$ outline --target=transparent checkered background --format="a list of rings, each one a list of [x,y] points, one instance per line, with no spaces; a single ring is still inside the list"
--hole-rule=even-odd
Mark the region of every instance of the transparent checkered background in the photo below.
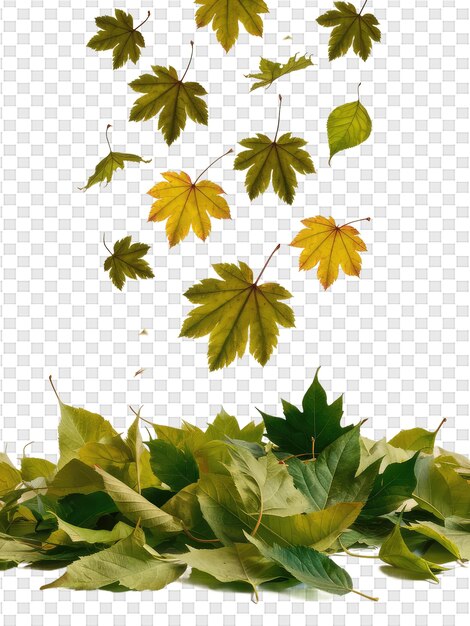
[[[435,429],[442,416],[448,417],[439,444],[469,454],[469,371],[468,44],[469,12],[465,0],[371,1],[368,6],[380,20],[383,37],[366,64],[351,54],[330,64],[327,60],[328,29],[318,27],[314,18],[332,6],[331,0],[268,0],[272,12],[264,18],[264,40],[242,33],[235,47],[226,55],[209,28],[196,32],[192,0],[114,2],[116,7],[131,10],[138,24],[150,8],[152,16],[142,29],[147,44],[138,65],[112,71],[111,52],[97,53],[85,47],[95,30],[94,17],[111,11],[111,2],[4,0],[1,15],[2,168],[1,275],[1,442],[15,459],[29,441],[28,453],[56,460],[58,410],[47,379],[52,374],[65,401],[99,411],[123,430],[133,419],[127,405],[144,405],[143,416],[176,426],[182,418],[204,427],[221,406],[244,421],[258,416],[256,407],[279,414],[280,396],[298,403],[317,366],[331,398],[345,391],[346,420],[368,419],[363,433],[376,439],[416,425]],[[389,577],[378,565],[352,558],[336,559],[349,568],[356,588],[381,597],[377,604],[350,594],[341,599],[306,589],[264,593],[256,606],[246,594],[206,590],[178,581],[160,592],[115,594],[103,592],[39,591],[39,586],[57,574],[19,569],[0,574],[0,615],[4,626],[28,624],[40,626],[152,624],[210,626],[314,625],[331,626],[397,626],[402,619],[415,626],[464,626],[469,614],[469,570],[459,567],[442,574],[439,586]],[[271,190],[251,204],[244,190],[244,172],[233,172],[231,156],[211,170],[210,178],[224,186],[234,220],[214,222],[211,238],[204,244],[192,236],[169,252],[162,224],[146,223],[151,199],[146,193],[166,169],[183,169],[193,176],[247,134],[275,131],[278,92],[284,96],[281,129],[305,137],[319,174],[301,177],[293,207],[283,204]],[[207,340],[179,340],[179,328],[191,305],[181,294],[197,280],[213,275],[211,263],[242,259],[258,270],[277,242],[283,244],[264,276],[267,281],[277,280],[292,292],[297,328],[281,330],[279,348],[263,370],[249,355],[220,372],[208,373],[206,361]],[[126,121],[136,95],[127,84],[155,64],[172,64],[180,72],[189,58],[191,38],[195,40],[195,57],[187,79],[200,81],[208,90],[209,127],[188,123],[180,139],[168,149],[156,127],[156,119],[142,124]],[[312,272],[298,273],[298,251],[287,246],[301,226],[300,220],[320,213],[344,221],[371,216],[360,228],[367,246],[361,279],[343,276],[325,293]],[[354,99],[361,80],[361,99],[373,118],[373,134],[363,146],[335,156],[329,168],[325,120],[333,107]],[[152,245],[149,261],[155,269],[156,280],[130,281],[119,294],[103,271],[103,234],[111,242],[128,234]],[[152,164],[128,165],[105,189],[78,190],[107,151],[104,132],[110,122],[113,148],[153,158]],[[244,75],[257,69],[259,56],[282,60],[295,53],[311,53],[315,66],[282,79],[266,91],[249,92],[250,82]]]

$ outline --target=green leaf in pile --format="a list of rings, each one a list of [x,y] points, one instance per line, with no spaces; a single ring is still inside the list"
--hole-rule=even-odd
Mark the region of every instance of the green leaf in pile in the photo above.
[[[329,164],[331,164],[332,157],[339,152],[359,145],[365,142],[369,136],[372,130],[372,121],[366,109],[359,100],[359,83],[358,90],[358,97],[357,101],[350,102],[342,105],[334,109],[330,114],[327,121],[327,132],[330,151]]]
[[[330,10],[317,18],[318,24],[325,27],[334,27],[330,36],[328,49],[330,61],[346,54],[352,44],[354,53],[365,61],[367,60],[371,52],[372,46],[372,41],[380,42],[381,38],[381,32],[377,27],[379,23],[373,14],[367,13],[363,15],[362,13],[368,1],[365,0],[358,14],[354,5],[348,2],[333,2],[337,10]]]
[[[199,470],[195,459],[189,448],[178,448],[172,443],[158,439],[153,439],[146,443],[150,451],[150,463],[153,471],[157,477],[174,491],[178,491],[190,484],[197,482],[199,475]]]
[[[288,469],[294,480],[295,487],[304,494],[309,503],[308,511],[318,511],[337,503],[344,502],[365,502],[371,490],[378,471],[381,460],[380,459],[366,468],[362,473],[356,476],[360,461],[359,424],[339,437],[320,452],[315,461],[302,461],[297,458],[293,458],[288,461]]]
[[[103,482],[100,476],[88,465],[77,459],[72,459],[61,468],[48,484],[47,494],[57,496],[66,496],[70,494],[82,494],[86,495],[94,492],[103,491]]]
[[[145,537],[143,531],[137,527],[130,536],[117,542],[111,547],[90,556],[84,557],[68,566],[66,573],[56,580],[41,587],[42,590],[50,588],[60,587],[83,590],[100,588],[114,583],[118,583],[130,589],[137,590],[158,590],[180,577],[187,567],[172,560],[167,560],[156,552],[145,549]]]
[[[115,17],[108,15],[96,17],[95,20],[96,26],[100,29],[97,34],[93,36],[87,44],[87,46],[97,51],[100,51],[113,49],[113,69],[117,69],[123,66],[129,60],[136,64],[139,59],[141,54],[141,48],[145,47],[145,41],[138,29],[143,26],[150,16],[150,11],[148,11],[148,17],[141,23],[134,27],[133,17],[131,14],[119,9],[115,9]]]
[[[468,480],[470,479],[470,459],[461,454],[438,447],[436,457],[436,462],[439,466],[444,465],[452,468],[460,475]]]
[[[373,517],[377,517],[398,509],[405,501],[411,498],[416,485],[416,481],[414,470],[417,459],[419,455],[419,450],[407,461],[400,463],[393,463],[387,466],[384,472],[376,476],[373,486],[366,503],[361,514]]]
[[[246,539],[256,546],[263,556],[278,563],[300,582],[317,589],[336,595],[344,595],[350,592],[357,593],[372,600],[378,600],[353,589],[351,579],[348,573],[327,556],[310,547],[302,546],[294,546],[282,547],[276,544],[270,546],[256,538],[246,535]]]
[[[22,482],[22,475],[9,459],[8,455],[4,453],[0,453],[0,498],[12,491]]]
[[[42,555],[37,549],[18,540],[7,536],[0,532],[0,567],[2,563],[6,564],[11,563],[17,564],[24,563],[30,563],[36,561],[42,560]]]
[[[283,134],[278,140],[282,99],[279,95],[279,112],[277,129],[273,141],[265,134],[257,133],[257,136],[244,139],[239,142],[241,146],[248,149],[238,154],[234,162],[234,170],[248,170],[245,181],[245,185],[250,201],[265,192],[272,180],[273,189],[280,199],[292,206],[295,196],[295,190],[298,184],[296,171],[302,174],[315,173],[315,167],[308,152],[302,148],[308,143],[303,139],[292,136],[290,132]]]
[[[425,521],[407,526],[409,530],[414,531],[432,539],[439,543],[458,559],[463,559],[470,560],[470,525],[468,530],[462,530],[459,522],[454,522],[460,518],[447,518],[445,521],[445,527],[429,521]]]
[[[421,428],[415,428],[407,430],[403,430],[392,438],[388,443],[393,447],[416,451],[421,450],[427,453],[431,453],[433,450],[437,434],[442,426],[446,421],[445,417],[434,432]]]
[[[384,472],[385,468],[392,463],[401,463],[410,459],[415,452],[411,450],[404,450],[400,448],[396,448],[388,443],[385,438],[375,441],[369,439],[363,436],[360,437],[361,457],[358,473],[362,473],[365,469],[377,461],[381,459],[379,473]]]
[[[58,470],[62,469],[68,462],[75,458],[78,458],[78,452],[82,446],[89,442],[106,443],[110,443],[113,437],[118,434],[111,425],[109,421],[105,420],[101,415],[93,413],[82,408],[77,408],[64,404],[58,394],[52,382],[52,377],[48,378],[58,400],[61,416],[58,428],[59,449],[60,457],[57,466]]]
[[[108,136],[108,131],[111,126],[109,123],[106,130],[106,138],[108,145],[110,151],[108,155],[104,158],[96,165],[94,173],[90,176],[85,186],[78,189],[86,191],[95,184],[106,182],[107,185],[112,179],[114,172],[118,169],[124,169],[125,165],[125,161],[138,163],[142,162],[146,163],[150,163],[152,159],[146,160],[140,156],[133,154],[112,151]]]
[[[463,478],[452,468],[445,465],[438,466],[435,459],[431,456],[420,458],[415,469],[417,483],[413,493],[414,498],[421,508],[431,512],[438,518],[444,520],[449,517],[459,517],[470,519],[470,483]]]
[[[147,261],[143,258],[149,251],[150,245],[144,244],[137,242],[132,243],[132,237],[128,236],[114,243],[113,252],[108,248],[103,240],[105,246],[110,255],[105,261],[104,266],[104,270],[109,272],[109,276],[114,285],[121,291],[127,278],[134,279],[140,278],[145,279],[153,278],[154,274]]]
[[[21,465],[21,473],[23,481],[29,482],[42,477],[47,479],[52,477],[56,470],[56,465],[53,463],[45,459],[23,456],[20,461]]]
[[[231,546],[213,549],[197,549],[189,548],[189,552],[179,555],[178,559],[191,567],[207,573],[222,582],[231,582],[240,581],[245,582],[252,586],[256,599],[258,599],[258,585],[282,577],[286,577],[286,571],[271,560],[263,557],[255,546],[247,543],[235,543]]]
[[[313,382],[306,392],[302,402],[303,412],[286,401],[282,401],[285,419],[268,415],[260,411],[264,421],[269,440],[277,445],[281,451],[296,455],[312,455],[312,445],[314,445],[314,452],[318,453],[343,434],[353,428],[353,424],[342,428],[340,421],[343,414],[342,404],[343,400],[342,396],[336,399],[332,404],[328,405],[326,393],[318,379],[318,368]]]
[[[301,70],[313,65],[310,56],[306,55],[306,54],[298,58],[296,53],[295,55],[289,58],[287,62],[283,64],[263,58],[260,59],[259,68],[259,72],[246,75],[245,77],[257,79],[258,82],[255,82],[251,87],[250,91],[263,87],[269,88],[275,80],[280,77],[295,71]]]
[[[258,515],[260,519],[265,514],[285,517],[305,512],[307,508],[307,502],[303,495],[294,487],[294,483],[286,465],[279,462],[275,455],[271,452],[257,460],[249,451],[242,448],[230,449],[231,461],[228,467],[243,505],[244,511],[250,515]]]
[[[181,131],[185,128],[187,117],[200,124],[207,125],[208,121],[208,114],[207,103],[200,97],[207,94],[206,90],[197,82],[183,82],[191,63],[193,55],[194,45],[191,40],[191,56],[187,67],[181,79],[179,79],[176,70],[172,66],[168,68],[156,65],[152,66],[153,74],[144,74],[129,84],[133,91],[144,94],[136,100],[130,112],[130,121],[145,121],[151,119],[159,113],[158,128],[162,131],[165,142],[170,146],[179,136]]]
[[[318,549],[325,550],[332,545],[338,536],[358,518],[363,503],[341,503],[324,510],[305,514],[299,514],[283,517],[272,515],[247,514],[232,478],[228,476],[205,474],[199,478],[197,494],[203,516],[219,539],[227,545],[243,541],[243,531],[254,533],[269,544],[276,542],[281,545],[299,544],[314,546]]]
[[[70,524],[91,529],[95,526],[100,518],[119,511],[110,496],[102,491],[96,491],[89,494],[82,494],[74,493],[60,498],[56,503],[54,510],[57,515]]]
[[[141,495],[123,483],[100,468],[96,467],[95,471],[101,476],[104,485],[104,489],[113,500],[120,511],[127,519],[135,523],[140,522],[142,527],[150,529],[156,539],[161,539],[175,533],[181,532],[183,529],[181,522],[154,505]]]
[[[73,525],[63,520],[54,514],[57,520],[58,529],[66,533],[72,542],[84,542],[93,544],[98,543],[114,543],[129,536],[134,532],[134,528],[120,521],[110,530],[96,530]]]
[[[400,519],[396,524],[390,535],[382,545],[379,552],[379,558],[386,563],[396,568],[404,570],[438,582],[438,580],[434,572],[444,571],[446,568],[418,556],[410,550],[403,539],[400,528]]]
[[[249,442],[260,443],[264,432],[264,423],[255,424],[253,420],[240,429],[237,418],[230,415],[222,408],[213,421],[208,426],[205,432],[206,439],[215,439],[224,441],[228,438]]]

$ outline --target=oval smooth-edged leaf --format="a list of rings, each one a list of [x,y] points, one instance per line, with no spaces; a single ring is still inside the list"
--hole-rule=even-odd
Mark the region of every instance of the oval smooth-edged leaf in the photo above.
[[[359,100],[336,107],[330,114],[327,121],[327,132],[330,151],[329,164],[331,164],[332,157],[339,152],[359,145],[367,140],[372,130],[372,121],[366,109]]]

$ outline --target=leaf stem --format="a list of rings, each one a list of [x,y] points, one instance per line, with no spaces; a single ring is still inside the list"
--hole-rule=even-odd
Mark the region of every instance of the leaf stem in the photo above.
[[[108,136],[108,130],[113,126],[110,124],[108,124],[106,128],[106,138],[110,152],[112,152],[112,150]]]
[[[369,217],[365,218],[362,218],[351,221],[343,225],[344,226],[345,226],[362,221],[371,221],[371,218]]]
[[[341,539],[338,538],[338,541],[343,551],[350,556],[359,558],[363,558],[374,559],[379,558],[378,555],[368,555],[356,554],[350,551],[342,544]]]
[[[263,495],[261,489],[260,490],[260,511],[255,526],[251,532],[251,536],[254,537],[256,534],[258,530],[261,523],[262,517],[263,517],[264,507]]]
[[[188,537],[197,542],[204,543],[220,543],[222,542],[218,539],[201,539],[194,536],[189,530],[184,527],[183,526],[183,531]]]
[[[363,14],[362,13],[362,12],[367,4],[368,0],[365,0],[365,1],[362,6],[360,10],[359,15]]]
[[[182,83],[188,71],[192,61],[194,49],[194,43],[191,39],[190,43],[191,45],[191,53],[189,61],[185,71],[181,79],[180,78],[180,83]]]
[[[151,13],[149,9],[148,14],[144,21],[139,24],[139,25],[135,27],[133,32],[137,30],[145,24],[150,17]]]
[[[60,398],[52,380],[52,375],[49,376],[49,381],[55,394],[57,399],[60,405],[62,402]]]
[[[435,434],[437,434],[447,420],[447,418],[443,418],[442,420],[435,431]]]
[[[208,171],[210,167],[211,167],[225,156],[228,154],[233,152],[233,147],[226,152],[210,163],[208,167],[206,167],[196,179],[193,184],[193,187],[197,182],[201,177],[202,177],[204,173]]]
[[[351,589],[352,592],[357,594],[358,595],[367,599],[370,600],[378,602],[379,600],[379,598],[371,596],[357,590],[353,589]]]
[[[113,255],[113,254],[107,246],[106,242],[105,241],[105,234],[103,234],[103,243],[106,249],[111,256]]]
[[[278,120],[277,127],[274,140],[274,143],[276,143],[277,137],[279,131],[280,125],[280,121],[282,102],[282,97],[283,96],[279,95],[279,101]]]
[[[359,90],[361,86],[362,83],[360,82],[357,87],[357,92],[358,102],[359,100]]]
[[[280,249],[281,245],[282,244],[277,244],[277,245],[273,251],[268,258],[264,265],[255,282],[254,285],[258,285],[257,284],[265,270],[275,253]]]

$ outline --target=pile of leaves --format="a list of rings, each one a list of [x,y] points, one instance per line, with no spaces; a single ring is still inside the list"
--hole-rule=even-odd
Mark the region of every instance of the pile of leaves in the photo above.
[[[470,559],[470,459],[434,445],[440,426],[432,432],[418,427],[402,431],[390,440],[373,441],[361,435],[362,422],[342,426],[342,396],[330,405],[317,373],[299,408],[283,400],[284,418],[261,413],[262,421],[241,427],[235,417],[221,411],[205,431],[186,422],[179,428],[149,423],[138,414],[124,436],[100,415],[59,402],[61,416],[58,428],[60,457],[57,464],[23,455],[18,470],[6,454],[0,454],[0,569],[5,570],[19,565],[50,570],[67,567],[65,573],[41,588],[62,587],[76,589],[157,590],[178,579],[188,568],[218,589],[236,581],[258,597],[258,587],[273,580],[286,585],[301,583],[339,596],[351,592],[375,600],[363,590],[355,590],[349,573],[337,564],[339,554],[361,555],[363,549],[405,576],[436,581],[436,574],[456,562]],[[148,431],[150,440],[142,442],[141,421]]]

